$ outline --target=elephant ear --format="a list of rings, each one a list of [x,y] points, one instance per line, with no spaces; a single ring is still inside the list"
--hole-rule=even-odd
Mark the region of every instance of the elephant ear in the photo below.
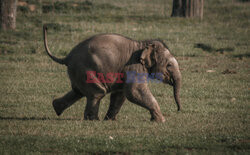
[[[140,60],[140,61],[143,66],[144,64],[146,68],[150,68],[151,67],[155,64],[154,53],[154,46],[155,45],[151,44],[149,46],[144,49],[141,55]]]

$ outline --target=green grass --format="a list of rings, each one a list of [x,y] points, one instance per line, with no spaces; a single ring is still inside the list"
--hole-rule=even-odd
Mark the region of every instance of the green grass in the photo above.
[[[161,153],[186,154],[249,154],[250,150],[250,117],[249,113],[250,105],[250,66],[249,49],[250,5],[249,1],[237,0],[213,0],[205,1],[204,20],[195,19],[171,18],[172,1],[158,0],[133,0],[119,1],[115,0],[71,1],[67,0],[53,1],[46,0],[41,3],[33,0],[25,0],[31,4],[36,5],[36,10],[32,13],[27,6],[18,7],[17,26],[16,31],[0,32],[0,143],[0,154],[61,153],[92,153],[157,154]],[[119,33],[135,39],[143,39],[160,38],[164,40],[178,60],[183,78],[181,97],[183,108],[182,112],[177,112],[171,87],[166,85],[151,83],[150,88],[157,100],[166,119],[166,123],[160,124],[150,122],[150,115],[148,111],[127,101],[122,108],[117,121],[83,121],[83,114],[86,102],[85,98],[80,100],[58,117],[53,110],[51,103],[53,99],[61,96],[70,90],[70,84],[65,67],[55,63],[45,54],[42,37],[42,24],[48,24],[49,28],[48,38],[49,46],[54,55],[61,57],[65,56],[79,42],[95,34],[102,33]],[[102,100],[99,115],[102,120],[109,106],[109,94]],[[229,74],[223,74],[227,69]]]

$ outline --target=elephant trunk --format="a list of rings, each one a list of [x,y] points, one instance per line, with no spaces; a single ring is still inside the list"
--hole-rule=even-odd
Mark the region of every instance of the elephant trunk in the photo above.
[[[174,74],[173,77],[173,89],[175,101],[177,105],[178,111],[182,110],[181,109],[180,96],[181,81],[181,74],[178,70],[178,73]]]

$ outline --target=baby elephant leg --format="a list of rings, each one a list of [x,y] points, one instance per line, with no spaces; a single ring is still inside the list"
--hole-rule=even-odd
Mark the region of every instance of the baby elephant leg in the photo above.
[[[165,122],[165,119],[162,114],[159,106],[156,100],[150,91],[146,83],[139,84],[133,83],[132,84],[128,84],[125,88],[125,90],[126,96],[128,100],[149,110],[149,111],[151,115],[151,121],[161,122]]]
[[[87,104],[85,108],[84,117],[85,120],[99,120],[98,114],[99,110],[99,106],[100,102],[103,97],[102,95],[101,97],[99,96],[100,97],[94,96],[87,96]]]
[[[53,104],[54,109],[57,115],[60,116],[64,110],[71,106],[73,104],[78,100],[84,96],[82,95],[81,95],[77,93],[76,93],[72,90],[66,94],[62,97],[54,100],[52,104]]]
[[[126,98],[124,94],[122,93],[124,92],[115,92],[111,94],[110,99],[110,105],[107,113],[104,119],[107,120],[116,120],[116,116],[120,110],[120,109],[124,102]]]

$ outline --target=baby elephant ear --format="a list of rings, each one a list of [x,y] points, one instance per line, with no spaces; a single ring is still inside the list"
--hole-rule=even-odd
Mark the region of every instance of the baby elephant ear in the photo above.
[[[144,49],[141,55],[140,60],[140,61],[143,66],[144,64],[146,68],[149,68],[153,66],[154,62],[153,57],[154,45],[150,44],[149,46]]]

